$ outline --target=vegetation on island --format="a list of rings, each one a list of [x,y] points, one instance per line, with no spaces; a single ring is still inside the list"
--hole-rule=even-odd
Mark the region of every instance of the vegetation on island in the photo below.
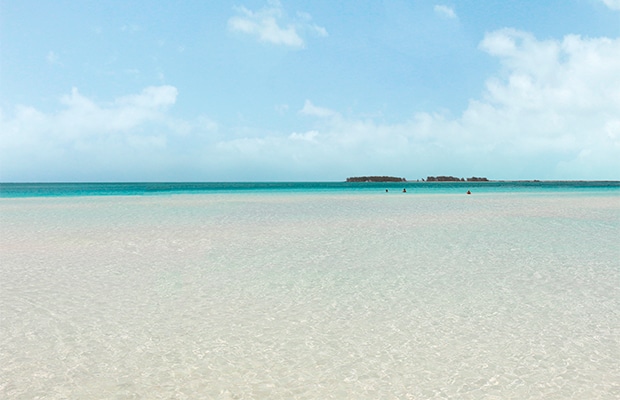
[[[460,178],[452,176],[428,176],[426,180],[428,182],[434,182],[455,181],[463,181],[472,182],[487,181],[489,180],[485,177],[474,177],[463,179],[465,178]]]
[[[350,177],[346,179],[346,182],[408,182],[405,178],[400,177],[386,176],[362,176],[358,177]],[[423,178],[421,181],[432,182],[485,182],[490,181],[485,177],[478,177],[462,178],[451,176],[428,176],[425,181]]]

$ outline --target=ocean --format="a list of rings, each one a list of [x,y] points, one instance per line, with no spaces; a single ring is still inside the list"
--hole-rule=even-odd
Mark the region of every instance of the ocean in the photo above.
[[[404,182],[396,183],[201,183],[0,184],[0,397],[10,399],[382,399],[620,399],[620,182]]]
[[[484,193],[503,192],[590,192],[595,191],[616,194],[620,191],[620,181],[501,181],[479,182],[429,182],[411,181],[409,182],[212,182],[155,182],[93,183],[0,183],[0,197],[42,197],[65,196],[97,196],[187,194],[232,193],[280,193],[284,192],[295,193],[319,193],[323,192],[370,193],[387,190],[392,191],[413,190],[417,193],[435,194],[440,193],[461,193],[471,190]]]

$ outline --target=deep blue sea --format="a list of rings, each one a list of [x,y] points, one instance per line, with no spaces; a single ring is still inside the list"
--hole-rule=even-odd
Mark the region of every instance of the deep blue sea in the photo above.
[[[178,194],[191,194],[259,192],[288,192],[292,193],[333,192],[349,193],[354,192],[402,192],[404,188],[409,193],[421,193],[425,194],[436,193],[446,194],[453,193],[463,193],[469,190],[473,193],[535,192],[601,192],[609,194],[620,194],[620,181],[491,181],[489,182],[376,182],[369,183],[351,182],[184,182],[94,183],[0,183],[0,198],[31,197],[94,196],[120,196]]]

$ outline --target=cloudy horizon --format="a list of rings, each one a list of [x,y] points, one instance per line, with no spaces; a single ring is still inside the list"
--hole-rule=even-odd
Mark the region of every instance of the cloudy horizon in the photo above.
[[[508,8],[465,1],[449,3],[425,1],[412,5],[397,1],[378,6],[374,2],[331,4],[278,1],[223,2],[216,6],[157,3],[153,10],[140,14],[137,2],[120,8],[107,1],[96,7],[80,3],[62,9],[50,2],[29,15],[34,3],[1,4],[0,135],[0,182],[96,181],[336,181],[359,175],[395,175],[414,180],[431,175],[482,176],[497,180],[620,180],[620,3],[616,0],[573,1],[560,8],[557,2],[507,2]]]

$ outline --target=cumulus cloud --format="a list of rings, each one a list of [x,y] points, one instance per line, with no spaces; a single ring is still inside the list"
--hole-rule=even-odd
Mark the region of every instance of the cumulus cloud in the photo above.
[[[142,92],[119,97],[110,102],[98,102],[82,94],[75,88],[59,99],[61,110],[54,112],[43,112],[32,107],[19,105],[8,113],[4,109],[0,115],[0,158],[2,162],[0,179],[27,179],[32,174],[34,180],[79,179],[80,174],[88,174],[90,180],[98,172],[104,175],[114,169],[118,175],[117,179],[123,180],[123,176],[132,177],[132,167],[141,170],[140,164],[151,167],[158,162],[157,155],[165,153],[169,143],[193,130],[212,131],[217,129],[213,121],[198,119],[197,124],[178,120],[169,115],[168,110],[175,104],[178,93],[174,86],[156,86],[145,88]]]
[[[549,40],[539,41],[531,34],[510,29],[505,29],[487,34],[480,45],[481,49],[500,59],[505,69],[507,79],[493,78],[487,82],[487,98],[493,102],[508,108],[531,109],[560,112],[577,112],[586,113],[604,111],[612,115],[620,111],[620,39],[598,38],[582,38],[576,35],[569,35],[560,40]]]
[[[57,114],[48,117],[50,129],[54,129],[62,135],[75,137],[93,134],[120,132],[127,132],[149,122],[163,120],[163,110],[175,103],[177,95],[177,89],[171,86],[147,87],[140,94],[130,95],[118,98],[110,104],[100,105],[79,93],[78,88],[73,88],[71,94],[61,97],[61,103],[67,107]]]
[[[315,106],[310,100],[306,100],[304,105],[300,112],[301,114],[309,116],[321,117],[321,118],[337,116],[336,112],[327,108]]]
[[[435,13],[445,18],[451,19],[455,19],[458,17],[457,16],[453,8],[445,5],[435,5],[434,8]]]
[[[449,113],[418,112],[406,121],[389,123],[370,117],[345,114],[306,100],[297,115],[299,126],[286,132],[266,129],[225,127],[205,116],[193,121],[180,121],[170,116],[178,94],[173,86],[157,86],[107,102],[96,101],[75,89],[61,99],[62,110],[52,113],[25,106],[0,111],[0,178],[7,181],[13,178],[43,180],[58,177],[91,179],[103,174],[110,180],[331,180],[359,174],[404,175],[410,179],[432,175],[486,176],[496,179],[620,179],[620,39],[590,38],[568,35],[560,39],[540,39],[529,33],[511,29],[489,32],[479,44],[480,50],[500,61],[501,68],[485,82],[482,96],[471,100],[463,112],[454,116]]]
[[[620,10],[620,0],[602,0],[604,4],[608,7],[613,10]]]
[[[241,153],[258,167],[289,171],[316,179],[338,179],[352,174],[371,173],[406,175],[410,180],[430,174],[481,175],[499,179],[620,179],[620,56],[620,39],[591,38],[569,35],[559,40],[540,40],[530,33],[508,29],[488,33],[480,44],[480,49],[501,62],[502,69],[487,80],[482,98],[471,100],[468,106],[460,115],[452,117],[445,113],[418,112],[411,119],[399,123],[385,124],[369,118],[346,116],[307,100],[300,111],[300,115],[317,117],[315,126],[303,133],[294,132],[286,137],[271,135],[221,145],[221,155],[231,160]],[[420,175],[411,176],[410,170]]]
[[[236,10],[238,14],[228,20],[228,26],[230,30],[256,36],[260,41],[274,44],[300,48],[304,47],[305,43],[301,36],[303,33],[310,32],[317,36],[322,37],[328,36],[325,28],[314,24],[310,15],[306,13],[298,13],[296,18],[289,18],[281,5],[278,1],[271,1],[267,7],[257,11],[252,11],[244,7],[237,7]]]
[[[309,131],[304,133],[300,133],[294,132],[289,136],[290,139],[295,140],[300,140],[309,142],[313,142],[318,135],[318,131],[314,130]]]
[[[462,118],[466,121],[494,121],[498,128],[503,121],[505,128],[496,130],[507,137],[494,140],[525,154],[538,154],[540,162],[545,156],[558,157],[557,164],[548,166],[555,169],[556,174],[563,176],[586,176],[592,165],[603,163],[608,165],[608,175],[617,178],[620,170],[620,141],[613,128],[620,119],[620,39],[598,38],[585,38],[575,35],[569,35],[560,40],[537,40],[533,35],[515,30],[505,29],[487,34],[480,46],[486,52],[500,58],[505,70],[503,75],[487,80],[485,101],[473,102]]]
[[[512,178],[523,176],[550,178],[620,178],[620,136],[618,132],[620,117],[620,39],[598,38],[585,38],[575,35],[569,35],[560,40],[539,40],[530,33],[509,29],[487,33],[479,48],[502,61],[503,70],[487,80],[483,98],[472,101],[460,117],[451,119],[439,114],[420,113],[412,120],[403,125],[370,128],[366,123],[366,129],[378,136],[382,131],[391,133],[382,137],[382,141],[391,140],[395,147],[399,143],[413,150],[425,149],[419,157],[431,154],[448,165],[460,162],[462,170],[479,168],[471,173],[492,174],[493,169],[502,170]]]

